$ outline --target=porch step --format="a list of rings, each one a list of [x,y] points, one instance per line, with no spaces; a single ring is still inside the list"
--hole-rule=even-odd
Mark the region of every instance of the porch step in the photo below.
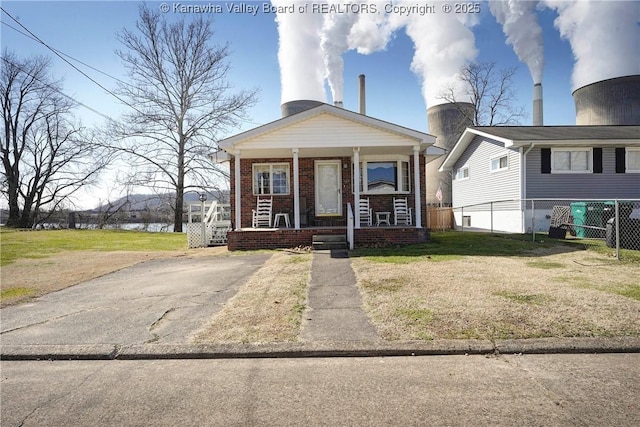
[[[347,249],[348,247],[346,235],[313,235],[312,242],[312,246],[314,250],[342,249]]]

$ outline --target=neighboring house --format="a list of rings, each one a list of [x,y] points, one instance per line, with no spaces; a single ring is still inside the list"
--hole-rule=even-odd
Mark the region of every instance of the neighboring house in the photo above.
[[[470,127],[466,129],[444,161],[440,170],[452,173],[452,196],[456,224],[500,231],[521,233],[530,231],[530,204],[522,201],[536,199],[595,200],[640,199],[640,126],[512,126],[506,127]],[[535,231],[546,230],[549,226],[550,205],[546,211],[536,208],[534,217]]]
[[[442,150],[432,146],[437,138],[430,135],[327,104],[320,104],[314,107],[220,141],[219,145],[230,161],[231,183],[231,214],[234,230],[228,233],[229,250],[244,249],[311,246],[313,234],[347,234],[349,205],[353,212],[358,212],[356,201],[368,198],[373,214],[373,225],[361,224],[356,214],[353,222],[355,246],[378,244],[401,244],[428,241],[429,233],[424,224],[425,213],[425,163],[445,154]],[[272,215],[288,214],[290,227],[284,227],[284,221],[280,221],[279,228],[252,228],[252,214],[259,196],[273,199]],[[393,198],[407,198],[413,216],[411,225],[393,226]],[[390,225],[376,226],[377,212],[390,212]]]

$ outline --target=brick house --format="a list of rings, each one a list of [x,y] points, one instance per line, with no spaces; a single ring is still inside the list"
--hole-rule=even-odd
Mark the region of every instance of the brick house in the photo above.
[[[403,244],[429,241],[429,230],[424,227],[426,185],[425,164],[443,154],[442,150],[433,146],[436,137],[328,104],[316,103],[310,108],[294,113],[275,121],[220,141],[219,145],[230,162],[231,182],[231,214],[233,230],[228,233],[229,250],[310,246],[314,235],[324,234],[352,235],[352,246]],[[281,214],[278,228],[252,228],[252,210],[256,208],[258,197],[272,198],[272,215]],[[412,211],[411,225],[394,226],[393,198],[406,198]],[[361,224],[359,215],[348,215],[358,211],[357,200],[368,199],[373,213],[372,225]],[[390,216],[388,223],[376,221],[385,219],[385,212]],[[289,219],[289,227],[286,226],[285,217]]]

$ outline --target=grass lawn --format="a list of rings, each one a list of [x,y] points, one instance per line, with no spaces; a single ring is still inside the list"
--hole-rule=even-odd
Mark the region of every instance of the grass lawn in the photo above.
[[[9,264],[19,259],[29,258],[33,259],[44,258],[66,251],[137,251],[169,251],[185,249],[187,244],[185,234],[179,233],[155,233],[134,231],[112,230],[23,230],[9,229],[2,227],[0,231],[0,267]]]
[[[640,252],[626,250],[622,261],[616,260],[612,248],[575,241],[560,241],[539,237],[532,243],[531,236],[497,235],[467,232],[432,233],[433,242],[392,249],[362,249],[354,252],[352,263],[364,301],[365,309],[383,337],[390,340],[471,339],[488,339],[597,336],[640,336]]]

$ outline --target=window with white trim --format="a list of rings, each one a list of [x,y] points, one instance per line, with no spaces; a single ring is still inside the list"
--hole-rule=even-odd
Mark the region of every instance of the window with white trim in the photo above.
[[[272,164],[253,164],[253,191],[254,195],[284,195],[289,194],[290,180],[289,163],[274,163]]]
[[[640,173],[640,148],[631,147],[627,147],[625,155],[626,163],[626,173]]]
[[[491,172],[496,172],[509,169],[508,168],[508,154],[504,154],[491,158],[491,163],[490,168]]]
[[[458,181],[468,179],[469,177],[469,169],[467,166],[463,166],[465,167],[458,168],[455,175],[454,179]]]
[[[581,148],[553,148],[551,152],[551,173],[592,173],[592,150],[589,148]]]
[[[379,194],[410,193],[410,187],[409,158],[405,156],[401,156],[390,158],[386,158],[375,156],[366,156],[360,165],[360,190],[362,193]]]

